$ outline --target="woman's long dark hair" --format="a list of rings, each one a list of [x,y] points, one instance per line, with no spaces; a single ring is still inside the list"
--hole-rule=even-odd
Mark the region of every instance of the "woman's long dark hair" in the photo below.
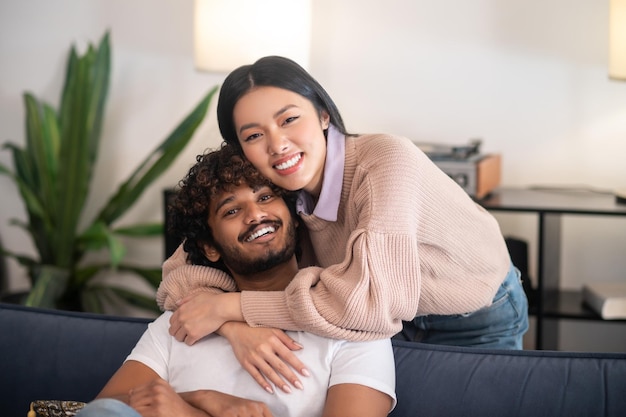
[[[323,87],[305,70],[295,62],[287,58],[278,56],[268,56],[258,60],[253,64],[240,67],[230,73],[221,86],[217,108],[217,115],[220,132],[225,141],[241,151],[241,147],[238,138],[234,122],[233,110],[239,99],[253,88],[264,86],[276,87],[291,91],[304,97],[310,101],[321,117],[323,110],[330,115],[330,123],[342,133],[348,136],[341,116],[335,104]]]

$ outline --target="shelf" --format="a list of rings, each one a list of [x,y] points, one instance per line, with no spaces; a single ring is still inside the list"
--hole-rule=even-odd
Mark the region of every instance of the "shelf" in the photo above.
[[[583,320],[600,321],[609,323],[616,322],[625,324],[626,320],[606,320],[590,308],[584,303],[581,291],[569,291],[548,291],[544,294],[543,303],[543,318],[553,318]]]
[[[536,349],[556,349],[558,345],[558,319],[581,320],[592,322],[617,323],[626,323],[626,320],[605,320],[583,303],[581,291],[560,291],[561,277],[562,215],[620,216],[626,219],[626,204],[618,204],[612,193],[600,193],[589,190],[546,188],[499,188],[483,199],[476,202],[489,211],[528,213],[535,213],[538,219],[537,238],[537,252],[536,287],[529,296],[529,314],[536,317]]]
[[[626,216],[626,204],[617,204],[614,195],[589,191],[545,189],[510,188],[500,188],[481,200],[476,201],[488,210],[516,212],[532,212],[566,214],[593,215],[603,215]]]

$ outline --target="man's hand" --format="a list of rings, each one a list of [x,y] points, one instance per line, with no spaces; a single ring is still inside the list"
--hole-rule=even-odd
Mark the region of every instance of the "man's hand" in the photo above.
[[[267,380],[288,394],[291,390],[285,379],[293,386],[299,389],[303,389],[303,385],[293,370],[295,370],[304,376],[310,375],[304,364],[294,355],[293,350],[299,350],[304,348],[281,330],[270,328],[253,328],[244,323],[234,322],[224,323],[219,333],[228,339],[233,349],[234,354],[242,366],[254,379],[258,384],[268,392],[273,393],[273,389]]]
[[[137,411],[143,417],[170,417],[174,416],[181,417],[206,417],[210,415],[190,405],[177,394],[167,382],[160,378],[152,381],[146,384],[138,386],[130,390],[128,397],[129,405]]]
[[[227,321],[243,321],[240,304],[240,293],[223,293],[219,294],[204,292],[198,292],[185,297],[179,302],[179,306],[170,319],[170,326],[169,333],[179,341],[188,345],[192,345],[202,338],[216,331]]]

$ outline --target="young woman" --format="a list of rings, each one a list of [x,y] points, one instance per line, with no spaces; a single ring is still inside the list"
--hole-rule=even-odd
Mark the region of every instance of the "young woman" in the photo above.
[[[308,252],[309,258],[285,292],[245,292],[220,295],[206,288],[228,288],[229,282],[219,271],[187,264],[181,248],[163,265],[164,278],[156,298],[165,309],[178,309],[172,318],[170,333],[189,344],[218,329],[229,339],[241,363],[262,386],[285,383],[281,376],[295,384],[299,379],[288,366],[302,373],[305,367],[291,356],[289,350],[300,348],[276,329],[303,330],[328,337],[361,340],[390,337],[401,331],[404,338],[429,343],[496,348],[520,349],[528,326],[527,303],[517,269],[513,266],[497,221],[471,198],[408,139],[385,134],[348,135],[336,105],[317,81],[293,61],[280,57],[266,57],[231,72],[221,87],[217,111],[219,127],[225,141],[239,148],[246,158],[276,185],[289,190],[300,190],[297,210],[313,250]],[[244,321],[253,327],[270,327],[254,333],[247,325],[223,323]]]

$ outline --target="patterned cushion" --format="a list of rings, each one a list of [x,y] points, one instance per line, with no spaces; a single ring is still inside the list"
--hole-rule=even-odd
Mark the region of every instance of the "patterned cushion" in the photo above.
[[[85,403],[81,402],[71,401],[49,400],[38,400],[31,403],[31,409],[28,414],[28,417],[62,417],[75,416],[77,412],[85,406]]]

